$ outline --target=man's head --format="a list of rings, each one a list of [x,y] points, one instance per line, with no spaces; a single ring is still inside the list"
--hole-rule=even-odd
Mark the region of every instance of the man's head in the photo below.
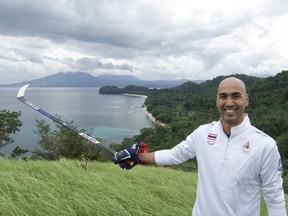
[[[219,84],[218,89],[216,103],[218,110],[221,115],[221,120],[224,127],[226,127],[230,128],[239,124],[243,121],[245,108],[248,106],[249,102],[248,93],[247,95],[245,83],[241,80],[234,77],[230,77],[225,79]]]

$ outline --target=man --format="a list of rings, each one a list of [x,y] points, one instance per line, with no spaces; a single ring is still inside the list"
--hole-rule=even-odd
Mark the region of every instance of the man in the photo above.
[[[219,121],[201,126],[189,135],[186,140],[171,149],[149,152],[147,145],[144,143],[135,144],[115,154],[113,159],[114,163],[119,164],[122,168],[129,169],[133,167],[138,163],[146,164],[171,165],[182,163],[196,156],[198,164],[198,176],[197,195],[192,214],[194,216],[260,216],[260,211],[261,189],[266,202],[269,216],[286,216],[285,198],[283,190],[282,169],[281,161],[276,142],[270,137],[250,124],[249,117],[244,112],[249,103],[249,99],[244,82],[234,77],[229,77],[221,82],[218,87],[218,91],[216,101],[216,105],[221,116]]]

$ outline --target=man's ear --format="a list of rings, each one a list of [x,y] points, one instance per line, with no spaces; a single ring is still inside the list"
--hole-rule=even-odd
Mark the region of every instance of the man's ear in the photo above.
[[[250,106],[249,105],[249,96],[250,95],[246,94],[246,107]]]

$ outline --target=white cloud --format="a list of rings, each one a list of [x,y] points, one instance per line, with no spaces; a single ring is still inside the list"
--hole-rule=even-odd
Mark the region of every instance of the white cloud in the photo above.
[[[287,45],[288,31],[285,27],[288,21],[287,9],[288,5],[287,0],[257,0],[253,1],[223,0],[216,1],[208,0],[153,0],[124,1],[110,0],[103,1],[85,0],[61,0],[43,1],[21,0],[1,0],[0,5],[0,64],[1,84],[35,79],[61,71],[84,71],[94,75],[107,74],[128,74],[144,79],[208,79],[221,75],[227,75],[233,73],[242,73],[252,75],[274,75],[287,67],[288,63]]]

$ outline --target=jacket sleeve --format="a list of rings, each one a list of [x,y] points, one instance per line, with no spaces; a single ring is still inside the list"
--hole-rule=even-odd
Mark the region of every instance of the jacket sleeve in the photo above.
[[[282,168],[282,164],[279,152],[276,143],[275,143],[272,148],[266,149],[265,150],[262,160],[262,164],[260,174],[260,178],[262,186],[262,190],[268,211],[268,216],[287,216],[285,204],[285,195],[283,189]]]
[[[195,158],[195,141],[194,137],[195,135],[195,131],[189,135],[186,139],[171,149],[167,150],[160,150],[155,152],[155,160],[157,165],[176,165],[184,162],[190,159]]]

